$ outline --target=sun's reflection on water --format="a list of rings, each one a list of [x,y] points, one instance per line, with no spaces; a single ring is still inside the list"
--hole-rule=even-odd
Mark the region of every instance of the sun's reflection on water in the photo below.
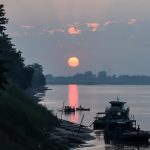
[[[74,107],[78,107],[79,103],[79,96],[78,85],[72,84],[73,85],[68,85],[68,102],[69,106]],[[79,117],[77,112],[73,113],[70,115],[70,121],[76,123],[78,122]]]

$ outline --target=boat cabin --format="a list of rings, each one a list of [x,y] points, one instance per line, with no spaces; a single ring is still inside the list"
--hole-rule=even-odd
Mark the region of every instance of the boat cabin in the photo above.
[[[127,102],[115,101],[110,101],[109,103],[110,103],[112,108],[115,107],[119,107],[117,108],[123,109],[124,108],[124,104]]]

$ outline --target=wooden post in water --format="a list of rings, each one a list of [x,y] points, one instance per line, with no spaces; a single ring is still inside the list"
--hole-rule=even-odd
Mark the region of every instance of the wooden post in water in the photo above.
[[[62,122],[62,118],[64,106],[65,101],[63,101],[63,103],[61,115],[61,120]]]
[[[79,128],[77,135],[78,137],[81,127],[84,117],[84,116],[83,114],[81,121]]]

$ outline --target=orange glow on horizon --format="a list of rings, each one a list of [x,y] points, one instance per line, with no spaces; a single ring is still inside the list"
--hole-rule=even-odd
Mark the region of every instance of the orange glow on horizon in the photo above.
[[[69,67],[73,67],[72,68],[79,66],[80,62],[78,58],[76,57],[71,57],[68,59],[68,63]]]

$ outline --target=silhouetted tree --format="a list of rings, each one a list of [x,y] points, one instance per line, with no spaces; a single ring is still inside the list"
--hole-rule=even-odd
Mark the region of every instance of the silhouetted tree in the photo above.
[[[95,79],[96,77],[96,75],[91,72],[93,71],[86,71],[84,75],[86,77],[84,78],[91,79]]]
[[[44,86],[46,82],[45,76],[43,74],[43,69],[42,65],[37,64],[39,63],[35,63],[31,65],[32,68],[34,72],[33,74],[32,83],[32,87],[35,87]]]
[[[31,84],[32,74],[33,72],[29,66],[25,66],[24,61],[24,60],[21,55],[21,52],[16,50],[16,49],[12,43],[11,41],[11,37],[10,39],[7,34],[5,34],[6,27],[5,27],[8,22],[8,20],[5,16],[5,14],[4,5],[0,5],[0,61],[9,61],[10,63],[9,67],[8,76],[11,80],[18,84],[20,87],[25,88],[29,87]]]
[[[2,56],[2,52],[4,45],[3,46],[4,42],[3,44],[4,38],[2,37],[6,34],[4,34],[4,30],[6,30],[5,24],[7,24],[8,20],[8,19],[3,16],[5,16],[5,12],[3,6],[4,5],[0,5],[0,88],[4,88],[4,85],[8,83],[7,81],[6,72],[8,71],[6,65],[6,64],[9,62],[5,60]]]
[[[5,60],[0,60],[0,89],[4,89],[5,85],[8,84],[8,81],[6,73],[8,72],[7,65],[9,62]]]
[[[5,14],[4,5],[0,5],[0,34],[4,33],[4,30],[6,30],[5,24],[9,23],[8,22],[8,20],[9,19],[5,18]]]
[[[98,73],[98,78],[103,80],[106,79],[107,79],[107,72],[106,71],[102,71]]]

